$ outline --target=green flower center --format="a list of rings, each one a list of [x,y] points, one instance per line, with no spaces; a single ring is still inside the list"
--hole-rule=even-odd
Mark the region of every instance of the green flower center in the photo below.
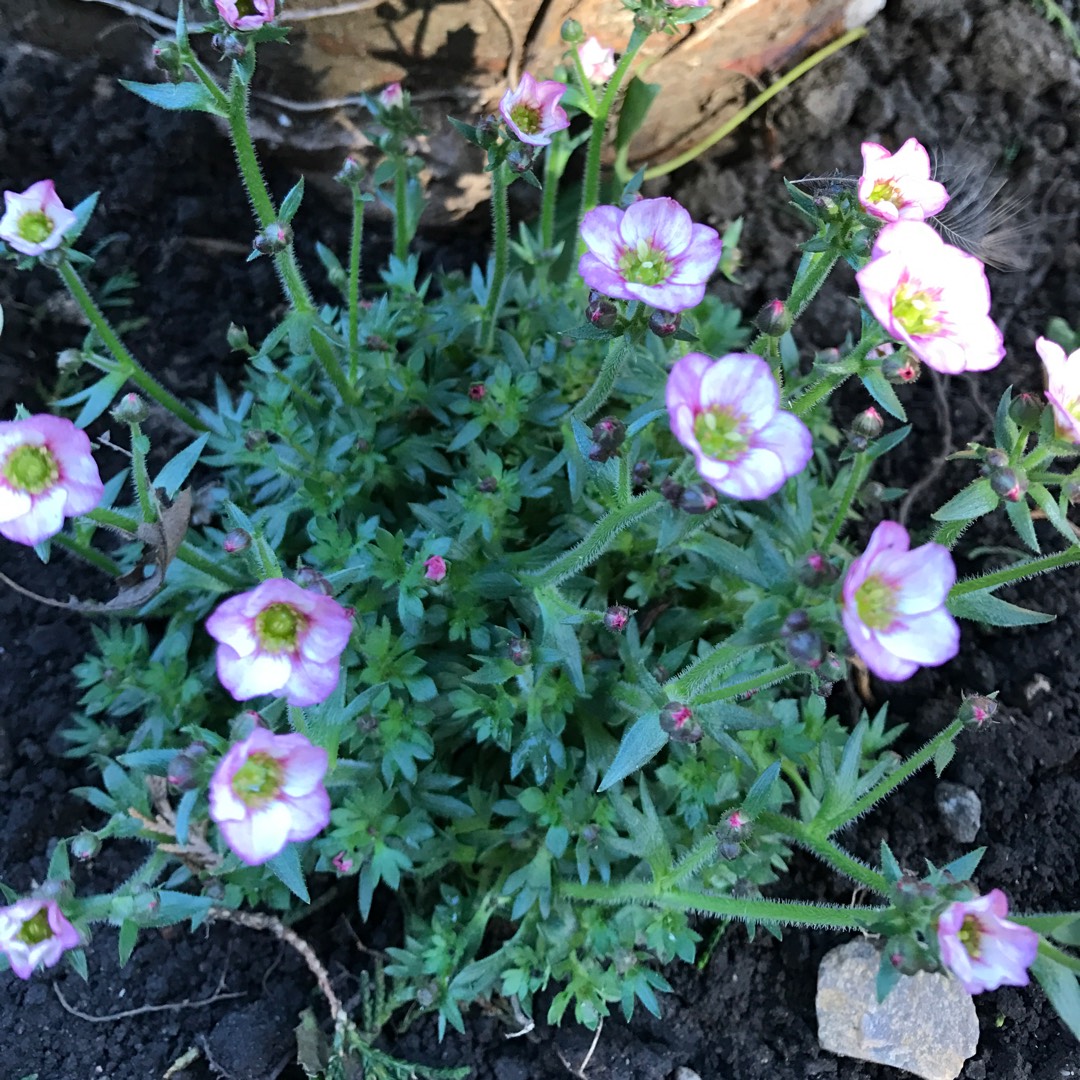
[[[17,935],[17,939],[31,947],[54,937],[53,931],[49,923],[47,909],[43,909],[24,922]]]
[[[306,625],[306,618],[290,604],[280,602],[269,605],[259,613],[255,620],[255,630],[264,651],[275,654],[285,652],[295,652],[299,633]]]
[[[883,630],[888,628],[894,620],[896,607],[896,589],[878,576],[870,576],[855,592],[855,606],[860,621],[869,628],[875,630]]]
[[[957,936],[967,953],[974,959],[978,959],[980,955],[981,945],[982,928],[977,919],[974,915],[966,915]]]
[[[42,243],[50,237],[54,230],[54,222],[44,211],[40,210],[24,212],[19,218],[17,224],[17,231],[20,238],[30,243]]]
[[[899,206],[902,200],[901,193],[897,184],[894,179],[884,179],[878,181],[871,190],[868,201],[875,203],[883,202]]]
[[[511,118],[516,126],[524,133],[534,135],[540,133],[542,128],[541,109],[522,101],[510,110]]]
[[[649,286],[657,285],[667,280],[672,271],[664,252],[651,246],[643,237],[638,242],[636,248],[625,250],[619,260],[619,269],[624,281]]]
[[[746,418],[729,408],[714,407],[697,415],[694,424],[694,434],[704,454],[711,458],[722,461],[734,461],[746,451],[749,439],[741,430]]]
[[[32,495],[40,494],[52,485],[58,479],[59,471],[55,457],[46,447],[35,445],[21,445],[11,451],[3,465],[3,474],[8,483],[14,488]]]
[[[235,795],[248,807],[257,808],[273,800],[280,790],[283,774],[283,769],[277,760],[265,753],[253,753],[237,771],[232,779],[232,788]]]
[[[237,0],[236,6],[238,17],[246,17],[259,14],[255,6],[254,0]]]
[[[893,302],[892,315],[911,336],[931,335],[941,330],[942,323],[938,316],[939,312],[938,297],[928,290],[916,291],[905,282],[897,289]]]

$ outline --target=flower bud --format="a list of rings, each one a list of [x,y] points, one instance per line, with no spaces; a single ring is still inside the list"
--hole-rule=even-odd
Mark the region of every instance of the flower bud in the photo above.
[[[677,313],[664,311],[658,309],[649,314],[648,327],[657,337],[666,338],[675,334],[679,329],[681,322],[681,315]]]
[[[703,484],[685,488],[676,503],[676,508],[686,513],[694,515],[703,515],[715,509],[718,504],[718,499],[714,491],[708,485]]]
[[[815,588],[835,580],[838,575],[838,569],[822,554],[812,550],[804,556],[796,566],[796,574],[800,582],[807,587]]]
[[[101,849],[101,842],[96,834],[87,830],[84,830],[72,839],[70,846],[71,855],[78,861],[85,862],[95,857]]]
[[[349,857],[345,851],[339,851],[331,860],[332,865],[339,874],[346,875],[353,869],[353,860]]]
[[[531,169],[536,151],[531,145],[515,141],[506,152],[506,163],[513,172],[519,175],[526,173]]]
[[[650,462],[644,460],[640,460],[633,465],[631,476],[632,484],[635,489],[642,489],[646,487],[651,479],[652,469]]]
[[[295,573],[294,577],[295,583],[307,590],[318,593],[324,596],[334,596],[334,589],[328,578],[318,570],[309,566],[300,566]]]
[[[786,639],[794,634],[810,629],[811,623],[808,613],[800,608],[789,613],[781,626],[780,633],[781,637]]]
[[[599,837],[600,833],[598,826],[594,823],[589,823],[582,828],[579,834],[581,840],[590,845],[594,844]]]
[[[1080,504],[1080,481],[1075,479],[1071,479],[1064,482],[1061,490],[1071,505],[1075,505]]]
[[[425,570],[424,575],[425,579],[435,584],[439,584],[446,578],[448,569],[446,561],[440,555],[431,555],[424,563]]]
[[[1012,468],[1004,467],[991,469],[989,476],[991,488],[998,496],[1011,502],[1018,502],[1027,490],[1028,484],[1026,477]]]
[[[817,669],[821,665],[824,653],[824,644],[821,636],[818,632],[811,629],[806,629],[791,634],[787,637],[786,644],[788,656],[795,664],[813,669]]]
[[[496,477],[492,476],[488,476],[479,480],[476,485],[479,492],[488,494],[493,493],[498,490],[498,481]]]
[[[1009,415],[1019,426],[1030,429],[1037,429],[1040,424],[1044,407],[1044,401],[1034,394],[1025,392],[1012,399],[1009,409]]]
[[[137,919],[141,917],[152,917],[160,907],[161,899],[158,891],[142,883],[138,883],[133,890],[131,898],[131,913]]]
[[[230,555],[240,553],[248,549],[251,545],[252,539],[250,534],[245,530],[241,528],[237,528],[229,531],[224,538],[222,543],[222,547],[225,553]]]
[[[200,762],[207,752],[205,744],[194,742],[187,749],[174,756],[168,765],[166,778],[169,784],[182,791],[187,791],[199,786],[199,776]]]
[[[762,334],[772,337],[780,337],[792,327],[792,319],[783,301],[779,299],[773,299],[764,305],[755,317],[754,325]]]
[[[499,133],[499,121],[495,115],[489,114],[479,121],[475,129],[477,138],[481,146],[486,149],[494,145],[498,141]]]
[[[989,475],[992,470],[1006,467],[1009,463],[1009,458],[1006,452],[997,448],[991,448],[985,451],[984,460],[984,466],[982,470],[984,475]]]
[[[614,633],[622,633],[626,628],[632,613],[631,609],[623,605],[612,605],[607,608],[603,618],[603,624],[606,629]]]
[[[261,255],[273,255],[286,250],[292,238],[292,229],[287,225],[275,222],[263,228],[253,241],[253,251]]]
[[[662,495],[674,508],[678,508],[679,501],[682,497],[685,490],[684,486],[676,481],[669,475],[664,478],[661,482],[660,489]]]
[[[860,489],[858,498],[860,503],[864,506],[875,506],[881,504],[886,492],[886,487],[878,481],[869,481]]]
[[[174,40],[162,39],[154,43],[151,50],[152,61],[157,68],[164,72],[169,81],[175,83],[182,82],[184,75],[184,61],[178,45]]]
[[[230,323],[226,333],[226,341],[229,347],[233,351],[249,351],[251,348],[248,333],[245,327],[240,326],[234,323]]]
[[[659,721],[661,729],[670,736],[673,741],[693,744],[699,742],[703,736],[702,728],[693,718],[692,710],[682,702],[670,701],[660,710]]]
[[[138,395],[130,392],[123,395],[117,404],[110,412],[110,416],[115,422],[133,425],[144,422],[149,414],[147,403]]]
[[[874,439],[880,436],[884,428],[884,421],[877,409],[871,406],[856,416],[852,422],[851,431],[854,435],[861,436],[867,439]]]
[[[487,393],[486,385],[482,383],[477,383],[470,385],[467,394],[469,399],[475,402],[483,401]]]
[[[583,43],[585,39],[585,32],[580,22],[575,19],[569,18],[562,23],[561,30],[561,38],[566,44],[575,45]]]
[[[243,39],[235,33],[214,34],[211,40],[212,47],[219,52],[222,59],[227,60],[241,60],[247,52],[247,46]]]
[[[978,695],[964,696],[957,717],[961,722],[980,728],[993,717],[998,708],[996,693],[989,695]]]
[[[348,155],[333,178],[337,182],[352,187],[360,183],[364,175],[364,169],[359,159],[354,155]]]
[[[848,444],[850,449],[856,453],[861,453],[867,451],[869,444],[869,440],[864,436],[857,434],[850,434]]]
[[[57,368],[59,372],[64,373],[78,370],[82,365],[84,361],[84,357],[81,350],[72,348],[62,350],[57,356],[56,361]]]
[[[881,368],[883,376],[891,383],[901,385],[911,384],[917,380],[921,372],[921,362],[905,349],[891,354],[882,360]]]
[[[518,667],[526,667],[531,663],[532,653],[531,644],[528,639],[515,637],[510,639],[507,646],[509,659]]]
[[[611,300],[594,290],[590,294],[585,314],[588,322],[599,329],[605,330],[613,328],[617,318],[617,308]]]
[[[594,444],[588,455],[590,460],[598,462],[605,462],[616,456],[625,439],[626,429],[622,421],[612,415],[599,420],[592,430],[592,436]]]

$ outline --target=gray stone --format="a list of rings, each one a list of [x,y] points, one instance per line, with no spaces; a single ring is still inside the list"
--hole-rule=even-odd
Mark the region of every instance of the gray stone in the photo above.
[[[981,802],[978,795],[972,789],[962,785],[943,781],[938,784],[935,793],[936,804],[946,829],[955,840],[961,843],[970,843],[975,840],[981,825]]]
[[[701,1076],[688,1067],[684,1066],[680,1066],[671,1080],[701,1080]]]
[[[972,999],[958,981],[936,973],[923,972],[902,978],[883,1003],[877,1003],[875,986],[880,960],[879,950],[871,941],[859,938],[833,949],[824,957],[819,970],[816,1003],[820,1047],[833,1053],[898,1068],[926,1080],[956,1080],[966,1060],[977,1051],[979,1027]]]

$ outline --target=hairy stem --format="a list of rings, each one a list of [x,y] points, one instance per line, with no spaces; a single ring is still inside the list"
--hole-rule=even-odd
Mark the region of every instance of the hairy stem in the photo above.
[[[823,552],[828,553],[840,534],[855,496],[865,481],[869,472],[871,462],[866,452],[856,454],[851,464],[851,471],[832,520],[821,546]]]
[[[960,596],[985,589],[992,589],[1048,571],[1080,562],[1080,544],[1055,554],[1035,559],[1027,560],[1009,567],[974,578],[956,583],[950,591],[950,597]]]
[[[633,351],[633,346],[628,337],[611,340],[608,352],[592,386],[585,396],[574,408],[571,415],[584,423],[603,406],[610,396],[623,366]]]
[[[352,185],[353,203],[353,215],[349,267],[348,298],[348,343],[349,365],[348,382],[350,387],[355,387],[359,371],[359,298],[360,274],[364,221],[364,202],[358,185]]]
[[[394,186],[395,219],[394,250],[395,257],[403,263],[407,259],[410,239],[408,225],[408,170],[405,158],[400,158],[396,163]]]
[[[699,688],[707,685],[732,663],[732,657],[726,650],[718,649],[693,662],[691,666],[664,686],[671,700],[685,701],[692,707],[735,698],[773,685],[797,673],[799,669],[792,663],[788,663],[709,693],[696,694]]]
[[[486,341],[488,349],[493,346],[498,314],[508,266],[509,234],[509,215],[507,191],[508,186],[506,165],[500,161],[492,173],[492,214],[494,263],[485,312],[485,321],[487,328]]]

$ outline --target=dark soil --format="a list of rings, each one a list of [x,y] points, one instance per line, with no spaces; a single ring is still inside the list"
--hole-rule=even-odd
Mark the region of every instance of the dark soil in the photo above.
[[[907,0],[890,4],[864,41],[806,79],[767,116],[742,131],[738,146],[678,176],[669,188],[702,221],[745,215],[743,289],[728,291],[748,312],[786,288],[799,232],[782,208],[779,177],[858,172],[862,138],[897,145],[910,134],[941,147],[947,163],[971,151],[1007,172],[1011,191],[1027,198],[1026,270],[992,277],[996,315],[1005,330],[1010,356],[993,373],[941,383],[928,377],[907,398],[916,430],[883,479],[907,487],[926,479],[906,509],[913,528],[971,476],[962,462],[934,469],[942,454],[986,433],[989,413],[1005,385],[1037,391],[1040,379],[1032,344],[1050,316],[1080,317],[1080,67],[1059,35],[1020,0]],[[149,317],[131,342],[173,389],[195,398],[239,370],[223,339],[232,315],[251,312],[253,337],[270,324],[278,298],[268,264],[243,264],[252,229],[226,144],[205,118],[156,113],[120,91],[95,60],[65,60],[11,46],[0,54],[0,183],[16,189],[47,175],[68,195],[104,191],[95,240],[114,229],[95,281],[127,265],[138,273],[134,310]],[[222,1075],[247,1080],[293,1077],[291,1029],[306,1003],[325,1013],[303,964],[267,936],[219,925],[208,931],[145,933],[128,967],[120,969],[107,929],[95,938],[89,987],[63,968],[26,983],[8,977],[0,985],[0,1072],[12,1078],[150,1080],[196,1045],[201,1058],[175,1080],[207,1078],[209,1057]],[[911,750],[948,722],[963,690],[1001,690],[1003,721],[963,740],[946,778],[972,787],[983,801],[981,883],[1004,888],[1021,910],[1080,906],[1080,669],[1073,663],[1077,588],[1069,573],[1026,583],[1012,598],[1060,617],[1048,626],[992,633],[965,627],[964,650],[946,669],[924,672],[889,693],[891,718],[909,724],[899,749]],[[814,1001],[816,965],[837,937],[796,933],[747,945],[740,928],[724,935],[703,973],[675,967],[663,1022],[640,1012],[631,1024],[608,1020],[587,1070],[590,1080],[668,1080],[684,1064],[708,1080],[801,1080],[806,1077],[888,1080],[897,1073],[836,1058],[817,1049]],[[91,810],[66,792],[86,779],[59,737],[75,702],[71,669],[91,643],[87,621],[1,592],[0,614],[0,880],[21,891],[43,878],[51,839],[71,833]],[[570,1026],[510,1040],[498,1020],[473,1012],[468,1036],[436,1041],[432,1024],[421,1022],[389,1044],[401,1056],[432,1064],[468,1064],[477,1080],[556,1080],[579,1067],[592,1035]],[[964,1080],[1040,1080],[1077,1075],[1080,1052],[1039,991],[1007,989],[977,999],[983,1038]],[[20,401],[39,406],[54,379],[54,356],[82,334],[45,271],[0,279],[6,325],[0,341],[0,416]],[[894,801],[862,821],[847,840],[866,859],[884,838],[907,867],[958,854],[934,807],[935,778],[924,772]],[[354,909],[343,901],[299,924],[349,999],[358,957]],[[0,544],[0,570],[39,591],[58,596],[85,590],[86,572],[63,560],[43,569],[30,552]],[[803,344],[838,345],[855,319],[841,282],[818,299],[805,322]],[[312,200],[304,206],[303,260],[314,267],[314,240],[341,246],[346,223],[328,203]],[[797,854],[791,894],[847,903],[850,888]],[[119,881],[139,854],[114,847],[88,873],[89,885]],[[94,1022],[64,1012],[56,990],[75,1008],[100,1018],[150,1005],[190,1001],[197,1005]],[[374,945],[393,944],[399,926],[392,908],[363,932]],[[424,238],[426,254],[473,247],[475,232]],[[1017,546],[1001,522],[993,519],[977,543]],[[866,403],[857,389],[840,398],[839,409],[855,411]],[[270,176],[279,197],[294,179],[280,168]],[[198,1006],[219,991],[241,995]]]

